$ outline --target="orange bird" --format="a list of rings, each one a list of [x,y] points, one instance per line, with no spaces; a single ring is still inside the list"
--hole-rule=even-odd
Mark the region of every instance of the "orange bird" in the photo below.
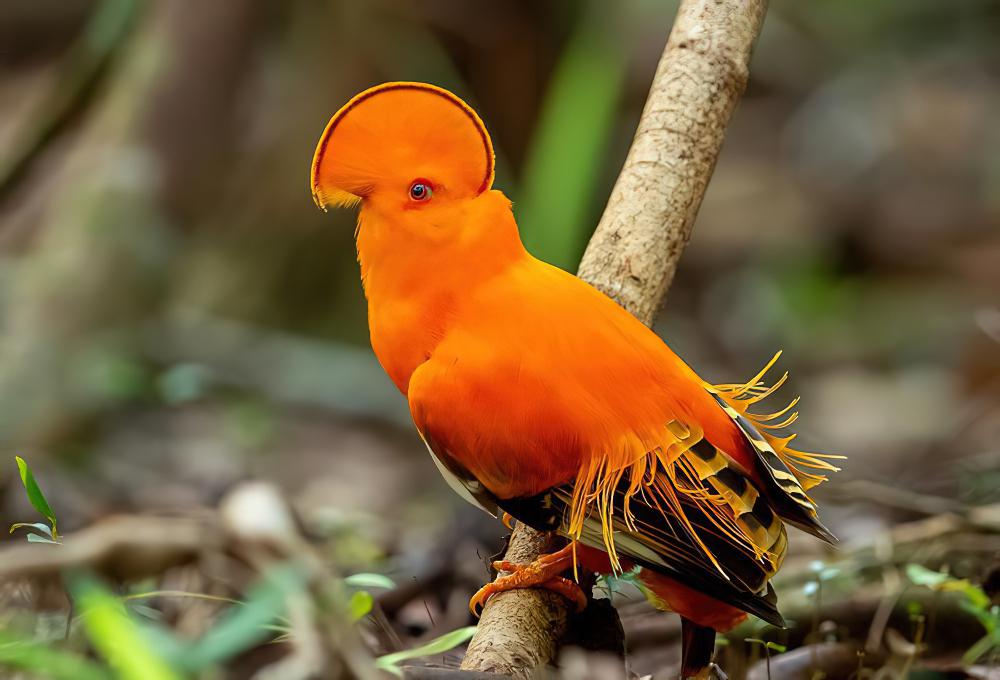
[[[774,625],[783,625],[769,581],[782,562],[786,546],[785,522],[832,542],[806,492],[834,469],[828,456],[797,451],[787,446],[792,437],[773,434],[795,420],[794,405],[764,416],[747,409],[776,390],[785,378],[768,387],[762,379],[776,359],[746,383],[713,385],[700,378],[657,335],[599,291],[574,276],[533,257],[521,243],[510,200],[494,188],[494,149],[481,118],[455,94],[429,84],[398,82],[376,86],[355,96],[331,118],[317,146],[311,169],[311,189],[319,207],[360,205],[356,239],[362,279],[368,303],[371,343],[381,365],[408,400],[414,422],[436,465],[459,494],[494,515],[506,514],[539,530],[557,531],[569,540],[566,548],[528,565],[497,564],[513,574],[484,587],[471,601],[474,609],[497,591],[542,585],[583,606],[587,599],[577,585],[560,574],[578,566],[604,573],[634,570],[653,604],[683,616],[683,675],[708,677],[716,631],[729,630],[751,613]]]

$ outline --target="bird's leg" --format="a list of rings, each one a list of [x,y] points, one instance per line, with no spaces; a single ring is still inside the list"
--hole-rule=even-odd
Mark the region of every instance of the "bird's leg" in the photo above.
[[[515,520],[512,515],[504,511],[501,516],[501,521],[505,527],[509,530],[513,530],[513,524]]]
[[[541,555],[534,561],[528,564],[518,564],[505,561],[495,561],[492,566],[499,571],[510,572],[509,575],[500,577],[480,589],[470,601],[470,609],[476,616],[492,595],[512,589],[539,587],[555,592],[565,597],[575,604],[578,610],[582,611],[587,605],[587,596],[578,585],[569,579],[560,576],[561,573],[572,567],[574,558],[573,543],[554,553]]]
[[[681,676],[682,680],[727,680],[727,676],[716,664],[712,663],[716,637],[716,631],[711,628],[698,625],[682,617],[682,667]]]

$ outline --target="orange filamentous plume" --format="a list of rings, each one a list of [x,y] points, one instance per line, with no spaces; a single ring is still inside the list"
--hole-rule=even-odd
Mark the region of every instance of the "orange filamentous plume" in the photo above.
[[[779,350],[758,374],[744,384],[725,384],[715,385],[710,388],[724,398],[729,405],[757,428],[776,453],[795,475],[802,487],[807,491],[828,479],[825,475],[813,473],[801,468],[807,468],[835,473],[841,469],[827,461],[846,459],[841,455],[812,453],[793,449],[787,445],[795,438],[794,434],[784,437],[770,434],[769,430],[783,430],[798,420],[798,412],[792,412],[779,423],[770,422],[784,416],[799,403],[800,397],[796,396],[783,408],[769,414],[758,414],[748,411],[751,406],[773,395],[787,380],[789,373],[785,373],[769,387],[762,380],[781,355]]]

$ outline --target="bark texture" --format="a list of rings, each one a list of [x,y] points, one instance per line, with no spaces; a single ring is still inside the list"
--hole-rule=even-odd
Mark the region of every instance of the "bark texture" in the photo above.
[[[728,122],[747,84],[751,51],[762,24],[767,0],[686,0],[680,4],[675,23],[661,59],[634,140],[603,215],[583,257],[578,275],[611,297],[645,323],[651,324],[672,280],[715,165]]]
[[[721,148],[727,124],[747,84],[751,51],[762,26],[767,0],[682,0],[669,38],[660,61],[633,142],[601,220],[585,252],[577,275],[607,294],[647,325],[651,325],[676,271]],[[555,658],[558,643],[566,628],[568,603],[559,596],[535,590],[515,590],[492,597],[484,609],[478,630],[467,651],[461,668],[526,678]],[[550,547],[551,538],[519,523],[515,529],[505,559],[519,563],[530,562]]]
[[[549,591],[538,589],[524,589],[499,594],[489,600],[484,610],[476,634],[471,642],[461,665],[461,669],[493,673],[518,678],[528,678],[534,669],[545,666],[556,657],[557,646],[567,629],[568,603],[560,596]],[[528,563],[552,549],[554,541],[552,535],[536,531],[519,523],[514,531],[504,559],[517,563]]]

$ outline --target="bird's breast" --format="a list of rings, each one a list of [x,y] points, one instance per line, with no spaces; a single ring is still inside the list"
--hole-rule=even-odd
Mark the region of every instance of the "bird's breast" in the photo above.
[[[369,296],[369,326],[371,345],[383,368],[399,389],[406,395],[411,375],[415,369],[429,358],[442,337],[442,326],[448,310],[447,301],[439,298],[429,299],[416,296],[394,295],[392,296]]]

